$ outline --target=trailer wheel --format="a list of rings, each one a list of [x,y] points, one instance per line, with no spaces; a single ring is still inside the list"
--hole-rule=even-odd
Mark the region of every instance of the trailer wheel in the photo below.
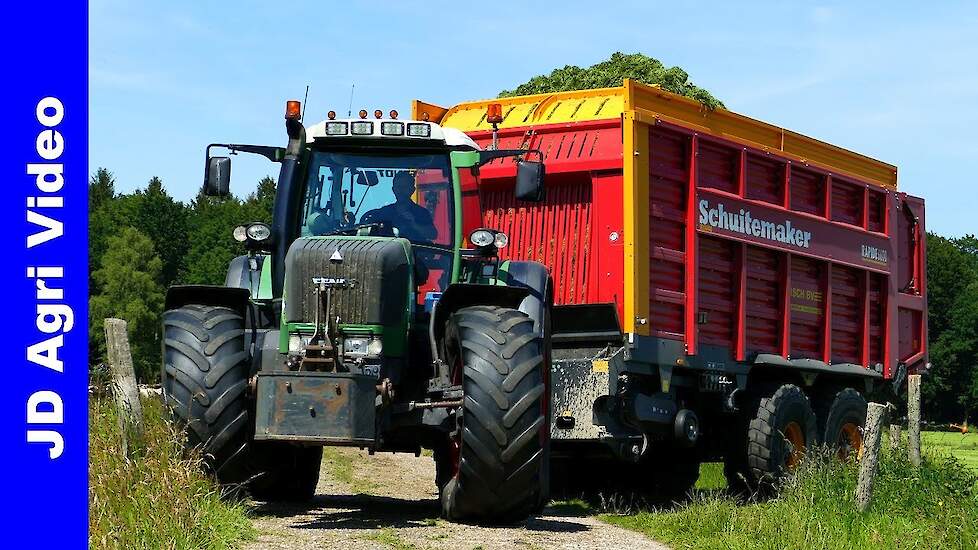
[[[266,446],[262,445],[257,451],[265,460],[261,461],[266,465],[266,471],[251,482],[250,491],[253,497],[259,500],[298,502],[307,501],[313,497],[318,484],[323,452],[322,447],[301,447],[285,444],[274,444]]]
[[[862,451],[862,431],[865,424],[867,409],[867,402],[861,394],[852,388],[845,388],[834,395],[824,420],[824,443],[836,451],[840,459],[846,459],[852,456],[861,457]]]
[[[244,319],[239,313],[229,308],[200,305],[186,305],[163,313],[163,391],[165,400],[179,424],[186,430],[186,449],[199,449],[207,467],[222,485],[237,486],[246,482],[261,470],[256,467],[250,433],[252,426],[246,395],[248,372],[248,355],[244,343]]]
[[[778,388],[772,396],[761,399],[755,417],[751,420],[748,432],[747,461],[756,482],[761,485],[769,485],[775,483],[796,468],[805,454],[806,450],[817,442],[817,421],[807,396],[796,385],[786,384]]]
[[[547,440],[549,433],[545,378],[544,342],[534,331],[532,319],[517,310],[493,306],[464,307],[452,315],[447,327],[445,352],[457,384],[463,385],[463,405],[457,416],[458,428],[453,437],[436,453],[437,473],[443,514],[448,520],[490,523],[508,523],[521,520],[541,509],[547,498],[545,463],[549,461]]]

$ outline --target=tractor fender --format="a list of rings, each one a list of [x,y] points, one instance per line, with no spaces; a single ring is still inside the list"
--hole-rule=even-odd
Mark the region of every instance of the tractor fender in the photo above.
[[[253,257],[257,268],[253,271],[249,265],[249,255],[241,255],[232,259],[229,265],[224,286],[239,288],[248,289],[252,296],[257,296],[261,275],[261,271],[266,257],[263,255],[257,255]]]
[[[500,271],[500,281],[506,284],[497,285],[460,283],[449,285],[435,305],[430,321],[429,336],[435,351],[444,334],[446,323],[450,316],[461,308],[478,305],[492,305],[516,309],[525,313],[534,321],[534,328],[542,337],[549,338],[549,310],[552,305],[552,280],[544,265],[534,262],[507,262],[506,272]]]
[[[517,309],[527,314],[534,322],[534,329],[541,335],[547,338],[549,330],[549,312],[553,304],[552,279],[546,267],[541,263],[529,261],[510,261],[505,264],[505,271],[500,273],[501,279],[507,286],[526,289],[529,293],[521,301]]]
[[[429,331],[432,346],[437,346],[441,341],[444,335],[446,324],[451,315],[460,309],[466,307],[480,305],[492,305],[518,309],[521,303],[529,294],[529,290],[525,288],[496,285],[461,283],[456,283],[448,286],[434,307],[431,317]]]
[[[165,310],[172,310],[190,304],[227,307],[232,309],[241,314],[243,318],[247,317],[250,292],[247,288],[236,288],[213,285],[173,285],[167,291],[165,302]]]

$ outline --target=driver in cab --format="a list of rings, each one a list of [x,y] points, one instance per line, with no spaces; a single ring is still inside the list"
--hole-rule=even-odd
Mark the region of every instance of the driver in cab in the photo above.
[[[413,201],[412,197],[416,189],[415,176],[406,171],[400,171],[393,177],[392,190],[395,197],[395,202],[365,213],[360,220],[360,224],[383,222],[398,229],[398,236],[417,242],[431,242],[436,238],[437,232],[430,212]]]

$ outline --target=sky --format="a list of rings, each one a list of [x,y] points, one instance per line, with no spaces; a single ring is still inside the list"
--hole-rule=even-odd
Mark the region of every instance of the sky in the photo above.
[[[90,168],[105,167],[115,174],[117,191],[128,193],[157,175],[175,198],[189,202],[201,186],[205,145],[215,142],[285,145],[284,108],[286,99],[301,99],[308,84],[307,124],[323,119],[330,109],[346,114],[354,84],[353,110],[395,109],[407,116],[412,98],[444,105],[489,97],[563,65],[589,66],[617,51],[645,54],[686,70],[694,83],[709,90],[732,110],[899,166],[898,187],[927,201],[927,229],[949,237],[978,232],[978,3],[972,2],[625,2],[413,2],[143,2],[93,0],[90,5]],[[260,157],[239,154],[232,163],[232,191],[244,197],[266,173],[277,177],[277,166]]]

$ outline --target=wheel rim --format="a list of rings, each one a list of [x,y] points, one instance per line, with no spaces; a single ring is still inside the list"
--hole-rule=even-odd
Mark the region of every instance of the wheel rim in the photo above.
[[[856,423],[848,422],[841,427],[838,440],[838,455],[840,459],[846,459],[853,455],[860,459],[862,458],[863,448],[863,443],[862,432],[860,428]]]
[[[800,425],[796,422],[792,421],[787,424],[783,432],[786,441],[789,445],[788,453],[786,457],[785,464],[789,470],[795,469],[800,462],[805,452],[805,440],[803,431]]]

